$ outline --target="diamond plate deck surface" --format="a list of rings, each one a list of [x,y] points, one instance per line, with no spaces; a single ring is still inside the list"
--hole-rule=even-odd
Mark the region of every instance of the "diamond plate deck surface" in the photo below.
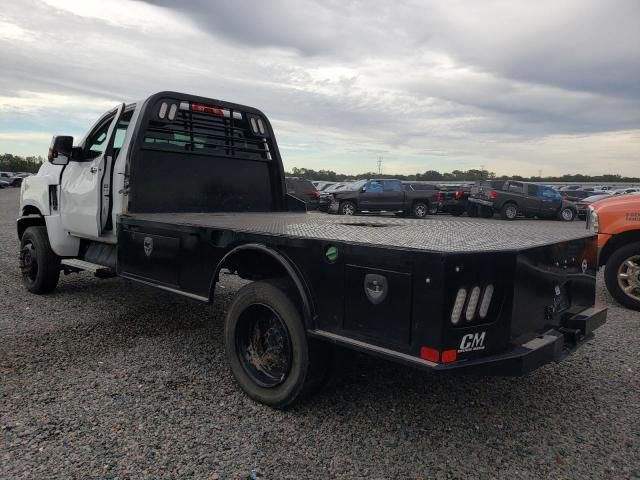
[[[176,225],[203,227],[248,233],[307,239],[317,239],[377,246],[445,252],[466,252],[518,250],[592,236],[582,225],[564,227],[560,222],[538,221],[512,221],[431,217],[419,220],[388,217],[356,216],[349,217],[315,213],[164,213],[145,214],[132,213],[124,216],[122,220],[132,219]]]

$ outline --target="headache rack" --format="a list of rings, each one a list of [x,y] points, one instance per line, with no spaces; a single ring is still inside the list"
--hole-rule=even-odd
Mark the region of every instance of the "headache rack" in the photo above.
[[[163,99],[154,105],[144,132],[144,148],[159,150],[180,151],[201,154],[257,160],[271,160],[272,147],[263,119],[256,115],[248,114],[229,108],[167,99]]]

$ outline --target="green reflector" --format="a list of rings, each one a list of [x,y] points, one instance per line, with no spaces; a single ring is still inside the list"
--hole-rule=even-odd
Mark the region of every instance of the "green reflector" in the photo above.
[[[330,246],[326,249],[325,254],[326,258],[330,261],[333,262],[337,259],[338,255],[338,251],[336,247],[334,246]]]

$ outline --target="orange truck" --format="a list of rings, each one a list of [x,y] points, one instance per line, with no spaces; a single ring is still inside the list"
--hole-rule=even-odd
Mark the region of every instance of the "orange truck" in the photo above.
[[[605,267],[604,277],[607,288],[611,295],[621,304],[631,309],[640,310],[640,194],[617,196],[599,201],[591,205],[587,217],[587,228],[598,234],[598,264]]]

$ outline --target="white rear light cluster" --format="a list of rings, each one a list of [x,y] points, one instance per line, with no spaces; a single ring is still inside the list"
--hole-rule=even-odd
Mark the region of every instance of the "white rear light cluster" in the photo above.
[[[473,321],[477,314],[482,320],[486,318],[490,307],[494,291],[494,286],[490,284],[483,289],[479,286],[474,286],[467,298],[468,291],[465,287],[458,289],[451,313],[451,323],[456,326],[460,323],[463,309],[465,313],[465,318],[467,322]]]

